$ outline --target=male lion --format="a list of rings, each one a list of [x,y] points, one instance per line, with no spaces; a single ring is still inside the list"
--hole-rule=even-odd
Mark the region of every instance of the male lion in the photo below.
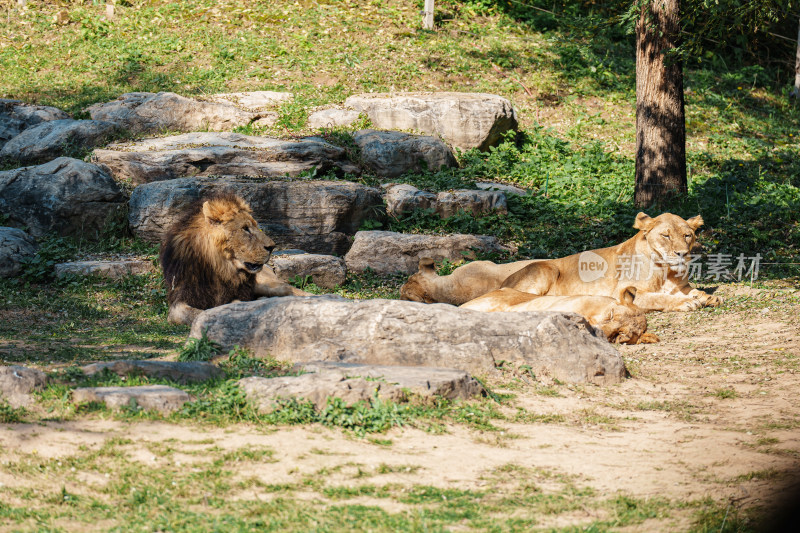
[[[161,246],[160,259],[164,274],[169,307],[168,322],[190,324],[202,310],[237,301],[249,301],[261,296],[305,295],[309,294],[282,281],[265,265],[275,244],[259,227],[251,214],[250,208],[245,201],[231,193],[216,193],[189,206],[177,222],[168,230]]]
[[[479,297],[460,306],[466,309],[488,312],[562,311],[576,313],[586,318],[589,323],[602,329],[609,342],[615,342],[628,344],[649,343],[659,342],[658,336],[647,332],[647,323],[644,311],[634,305],[635,287],[625,287],[619,296],[619,301],[606,296],[540,296],[522,292],[508,288],[502,288]]]
[[[498,288],[508,276],[537,260],[530,260],[514,262],[505,264],[496,264],[489,261],[475,261],[456,268],[450,275],[438,276],[435,271],[434,260],[430,258],[422,258],[419,262],[418,272],[412,275],[400,290],[401,299],[426,303],[444,303],[459,305]]]
[[[619,245],[532,264],[510,275],[501,286],[537,295],[582,295],[615,296],[623,287],[632,286],[636,289],[635,305],[645,310],[674,311],[689,311],[705,306],[719,306],[722,299],[689,286],[688,267],[691,249],[695,242],[695,231],[704,223],[700,215],[686,220],[668,212],[653,218],[644,213],[638,213],[633,227],[640,230],[636,235]]]

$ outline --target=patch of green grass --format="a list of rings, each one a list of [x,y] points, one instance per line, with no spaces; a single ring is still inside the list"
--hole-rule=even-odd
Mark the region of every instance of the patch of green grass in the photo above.
[[[207,337],[205,329],[201,334],[201,338],[189,338],[179,352],[177,358],[178,361],[209,361],[220,353],[220,345]]]
[[[15,423],[22,422],[25,418],[26,412],[24,408],[17,408],[13,407],[3,400],[0,400],[0,423]]]
[[[733,399],[738,397],[737,393],[734,389],[730,388],[719,388],[712,392],[710,395],[720,399]]]

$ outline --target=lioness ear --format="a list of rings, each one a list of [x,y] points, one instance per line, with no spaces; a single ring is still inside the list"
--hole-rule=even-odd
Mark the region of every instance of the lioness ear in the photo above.
[[[214,208],[214,205],[207,201],[203,202],[202,210],[204,215],[207,221],[212,224],[220,224],[222,221],[222,214],[219,210]]]
[[[633,305],[635,297],[637,290],[634,286],[628,286],[621,290],[618,295],[618,303],[629,306]]]
[[[653,218],[641,211],[636,217],[633,227],[640,230],[647,231],[652,227],[655,222]]]
[[[432,258],[424,257],[419,260],[418,267],[419,272],[434,272],[435,268],[435,263]]]
[[[687,223],[693,231],[695,231],[704,224],[704,222],[701,216],[698,215],[696,216],[686,220]]]

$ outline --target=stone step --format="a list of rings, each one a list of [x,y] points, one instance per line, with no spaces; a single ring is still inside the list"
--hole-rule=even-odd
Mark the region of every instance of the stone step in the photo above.
[[[107,370],[120,376],[139,375],[151,378],[168,379],[183,384],[201,382],[222,378],[226,375],[223,370],[211,363],[196,361],[181,362],[144,360],[122,360],[118,361],[94,363],[80,367],[86,377],[94,376]]]
[[[144,260],[89,260],[85,261],[78,261],[59,263],[54,266],[54,272],[57,278],[61,278],[68,275],[87,276],[94,275],[114,279],[120,279],[126,276],[133,275],[141,275],[156,272],[157,268],[153,265],[152,261]]]
[[[72,391],[72,403],[79,404],[93,402],[104,403],[109,409],[117,409],[135,406],[147,410],[155,410],[165,415],[178,410],[186,403],[190,401],[190,396],[184,391],[176,388],[163,385],[144,385],[146,386],[123,387],[103,387],[77,388]]]
[[[437,261],[447,260],[455,262],[467,258],[475,259],[476,252],[505,254],[512,250],[501,245],[497,239],[491,236],[461,234],[441,235],[423,235],[381,231],[359,231],[355,236],[353,244],[344,259],[349,272],[362,272],[369,268],[379,274],[391,274],[399,272],[411,274],[417,271],[420,258],[429,257]]]

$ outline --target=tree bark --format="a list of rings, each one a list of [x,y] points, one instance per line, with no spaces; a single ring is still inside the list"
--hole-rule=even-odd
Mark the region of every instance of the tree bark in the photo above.
[[[798,30],[798,37],[796,54],[795,67],[795,78],[794,87],[790,94],[794,97],[800,99],[800,24]]]
[[[685,124],[682,61],[667,53],[679,45],[680,19],[680,0],[651,0],[644,2],[636,29],[636,79],[637,115],[635,203],[637,207],[649,207],[655,204],[662,204],[670,199],[687,193],[685,141]]]

